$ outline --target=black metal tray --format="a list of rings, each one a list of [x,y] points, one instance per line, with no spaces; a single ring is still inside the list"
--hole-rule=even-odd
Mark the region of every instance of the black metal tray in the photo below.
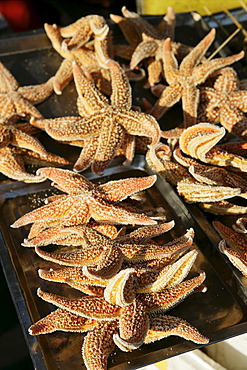
[[[64,284],[57,284],[41,280],[37,274],[37,268],[48,268],[50,264],[40,259],[31,248],[22,248],[21,243],[27,235],[28,228],[13,229],[9,226],[23,214],[40,205],[47,194],[52,192],[49,182],[37,184],[28,184],[8,180],[1,174],[0,197],[0,258],[6,278],[35,368],[40,369],[85,369],[81,356],[82,334],[66,333],[61,332],[35,337],[28,335],[27,330],[30,325],[50,312],[54,307],[37,297],[36,291],[39,286],[45,290],[59,294],[77,294]],[[204,294],[194,294],[168,313],[187,320],[209,338],[212,343],[247,332],[247,281],[225,259],[218,251],[217,245],[220,238],[211,225],[210,218],[195,205],[185,204],[170,185],[159,174],[156,184],[146,192],[147,205],[162,206],[166,211],[168,220],[174,219],[176,223],[175,228],[164,237],[174,238],[183,234],[187,228],[193,227],[195,231],[195,240],[194,247],[200,251],[194,267],[191,273],[192,277],[200,268],[206,272],[206,284],[209,290]],[[10,40],[0,39],[0,60],[7,66],[22,85],[42,83],[55,73],[62,59],[52,48],[45,34],[41,30],[33,33],[17,35]],[[128,354],[117,350],[109,357],[109,368],[117,370],[133,369],[198,348],[195,344],[177,337],[172,337],[144,346]],[[144,156],[137,155],[130,167],[122,166],[122,159],[117,157],[107,169],[103,178],[94,176],[88,169],[82,174],[94,181],[104,181],[135,176],[144,176],[153,172],[147,167]],[[73,83],[69,83],[61,96],[54,95],[37,107],[46,118],[72,114],[77,114],[76,105],[76,95]],[[196,23],[189,14],[178,16],[177,40],[195,45],[208,31],[203,22]],[[48,150],[74,161],[80,152],[76,148],[57,143],[41,132],[40,139]],[[169,129],[177,123],[174,117],[181,117],[181,112],[174,106],[160,122],[162,129]],[[142,96],[148,97],[151,102],[155,99],[147,90],[143,89],[141,82],[133,84],[134,104],[139,103]]]

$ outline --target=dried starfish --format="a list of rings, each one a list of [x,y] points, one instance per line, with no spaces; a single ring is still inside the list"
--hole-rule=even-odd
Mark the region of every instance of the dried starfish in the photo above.
[[[100,59],[103,59],[101,55],[103,52],[103,57],[107,58],[106,56],[107,46],[104,52],[101,50],[103,46],[104,40],[107,40],[109,32],[109,27],[105,24],[100,31],[94,34],[95,50],[90,49],[86,46],[82,46],[71,50],[64,49],[64,41],[69,41],[63,39],[61,35],[61,30],[57,25],[53,24],[54,25],[45,24],[44,26],[46,33],[50,40],[53,47],[64,59],[54,77],[53,86],[54,86],[54,90],[57,94],[61,94],[64,88],[73,78],[73,66],[72,68],[73,61],[76,61],[83,70],[89,72],[99,89],[106,94],[110,96],[111,89],[109,69],[104,66]]]
[[[87,114],[84,118],[78,117],[68,117],[31,121],[34,125],[42,128],[53,138],[60,141],[69,141],[76,145],[76,141],[88,139],[82,152],[74,167],[77,171],[81,171],[87,167],[92,163],[91,168],[97,174],[102,173],[109,163],[114,157],[121,146],[126,135],[131,135],[133,143],[135,135],[151,137],[152,139],[151,146],[159,141],[160,135],[160,131],[158,123],[152,116],[131,110],[131,88],[124,72],[116,61],[110,60],[109,65],[112,78],[112,87],[111,104],[108,103],[106,99],[83,74],[79,66],[74,65],[75,79],[80,101],[81,101]],[[130,162],[133,157],[133,149],[129,159]],[[85,167],[85,158],[87,158],[87,162]],[[98,138],[95,142],[95,138]]]
[[[247,232],[247,217],[241,217],[236,220],[235,224],[232,225],[233,229],[239,233],[244,234],[246,234]]]
[[[89,331],[84,341],[83,350],[83,356],[84,362],[87,368],[92,370],[105,369],[107,368],[107,361],[108,357],[113,350],[115,346],[113,339],[113,335],[117,333],[118,329],[118,321],[97,321],[92,319],[88,319],[71,313],[67,310],[57,309],[57,310],[48,315],[34,324],[29,329],[29,333],[32,335],[37,335],[51,333],[58,330],[76,332],[84,332]],[[204,336],[194,327],[184,320],[170,315],[158,315],[153,318],[151,316],[149,329],[145,338],[144,343],[150,343],[172,335],[176,335],[199,344],[207,344],[209,339]]]
[[[213,221],[213,225],[223,239],[225,239],[227,243],[231,246],[231,248],[235,249],[239,252],[245,255],[247,252],[247,240],[245,236],[238,233],[231,228],[228,227],[223,224],[219,221]]]
[[[111,14],[110,17],[115,23],[119,25],[125,37],[130,44],[131,45],[114,45],[114,54],[131,60],[129,65],[132,70],[136,68],[140,62],[147,59],[148,81],[147,87],[152,86],[160,81],[163,73],[162,58],[164,40],[168,37],[174,38],[175,18],[175,14],[171,6],[167,8],[167,13],[163,18],[159,25],[155,28],[143,18],[136,13],[128,11],[125,5],[122,9],[123,17]],[[176,42],[172,42],[172,48],[175,54],[182,58],[191,50],[191,48]]]
[[[247,260],[246,255],[243,254],[237,250],[232,248],[228,248],[225,240],[221,240],[219,243],[218,247],[221,253],[225,254],[233,265],[245,276],[247,276]]]
[[[239,90],[238,87],[239,83],[236,71],[233,68],[230,67],[224,68],[217,72],[218,75],[212,87],[200,87],[200,102],[198,116],[198,122],[220,123],[230,132],[243,139],[247,138],[247,120],[244,114],[247,110],[246,99],[247,101],[247,90]]]
[[[247,212],[247,208],[246,206],[234,204],[229,202],[225,200],[221,201],[209,202],[199,203],[200,207],[207,212],[209,212],[218,215],[235,215],[246,214]]]
[[[29,182],[41,182],[45,180],[45,177],[41,175],[37,175],[27,172],[25,168],[25,164],[37,165],[41,166],[46,165],[57,165],[61,166],[68,165],[70,162],[63,158],[48,152],[44,154],[39,153],[29,150],[16,147],[11,147],[9,146],[4,148],[0,149],[0,172],[6,176],[12,179],[20,181]]]
[[[179,253],[189,248],[192,244],[194,235],[193,230],[188,230],[183,236],[176,239],[161,246],[153,243],[152,244],[139,241],[135,241],[135,239],[131,237],[131,233],[126,239],[122,237],[114,239],[108,239],[97,231],[89,228],[81,227],[81,231],[89,241],[87,248],[83,248],[74,252],[65,252],[61,253],[53,252],[47,252],[42,250],[36,246],[35,250],[38,255],[44,259],[63,265],[70,266],[83,266],[83,273],[90,277],[95,278],[106,279],[110,278],[119,271],[124,260],[135,262],[135,261],[152,260],[156,258],[169,257],[174,254]],[[171,222],[159,225],[159,230],[165,232],[175,225]],[[89,242],[92,237],[95,243]],[[77,230],[80,229],[78,225]]]
[[[158,120],[167,110],[181,99],[182,99],[182,103],[184,118],[184,126],[187,127],[195,124],[197,119],[197,111],[199,103],[199,97],[200,93],[197,86],[203,83],[207,78],[210,75],[217,70],[231,64],[240,59],[244,56],[244,52],[224,58],[219,58],[204,62],[199,64],[215,37],[215,29],[212,29],[208,34],[182,61],[179,67],[171,47],[171,42],[170,38],[166,39],[164,43],[164,52],[163,56],[164,60],[164,69],[165,77],[169,85],[165,89],[153,108],[150,113]]]
[[[224,137],[225,133],[224,127],[219,127],[215,125],[208,123],[200,123],[186,129],[181,135],[179,141],[179,145],[181,149],[184,153],[189,155],[194,158],[199,159],[203,162],[219,166],[223,166],[235,169],[236,168],[243,172],[247,172],[247,161],[244,157],[228,152],[221,148],[216,145],[220,139]]]
[[[119,320],[118,326],[120,330],[113,337],[114,342],[123,350],[131,350],[140,346],[143,342],[147,333],[149,324],[149,319],[148,314],[152,313],[158,310],[164,312],[180,302],[195,291],[205,291],[205,287],[203,284],[205,277],[205,273],[200,273],[199,276],[183,282],[174,287],[161,290],[160,292],[147,294],[138,294],[132,303],[123,307],[107,302],[101,297],[86,297],[70,299],[53,294],[44,292],[38,289],[38,295],[46,301],[54,304],[60,308],[67,310],[74,314],[92,319],[112,321]]]
[[[49,167],[37,170],[37,174],[54,181],[57,188],[70,194],[62,195],[52,202],[28,213],[15,221],[12,227],[20,227],[38,221],[45,221],[47,227],[59,225],[64,226],[78,225],[87,223],[91,217],[97,221],[101,221],[116,224],[130,223],[131,224],[145,224],[149,225],[158,223],[142,213],[136,213],[116,204],[135,193],[148,188],[153,185],[156,180],[156,176],[150,176],[139,178],[133,178],[109,182],[101,185],[95,185],[81,175],[73,173],[72,171]]]
[[[0,62],[0,117],[1,123],[8,123],[19,118],[27,117],[28,118],[33,117],[39,119],[43,118],[41,113],[33,105],[40,103],[46,99],[52,94],[53,90],[53,77],[43,84],[36,85],[24,86],[20,87],[18,82],[6,67]],[[1,130],[1,136],[4,135],[4,136],[8,133]]]

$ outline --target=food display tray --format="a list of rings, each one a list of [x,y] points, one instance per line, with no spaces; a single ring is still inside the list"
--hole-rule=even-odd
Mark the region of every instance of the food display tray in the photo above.
[[[50,180],[37,184],[30,184],[10,180],[1,175],[0,180],[0,260],[35,368],[42,370],[50,370],[85,369],[81,355],[81,350],[84,334],[59,332],[37,336],[28,335],[30,325],[51,312],[55,307],[39,298],[36,293],[38,288],[57,294],[72,297],[82,294],[64,284],[52,283],[39,278],[37,271],[40,268],[48,269],[55,265],[50,262],[44,261],[36,255],[33,248],[24,248],[21,244],[28,233],[29,227],[14,229],[9,226],[24,214],[42,205],[46,197],[55,191],[50,185]],[[191,227],[195,230],[194,248],[198,250],[198,257],[188,277],[194,277],[200,269],[205,271],[207,292],[193,294],[167,313],[186,320],[211,340],[210,344],[247,332],[247,281],[225,258],[217,249],[220,237],[211,225],[211,219],[194,204],[188,205],[179,197],[174,189],[161,175],[157,173],[157,181],[153,187],[145,191],[146,201],[142,208],[163,207],[166,221],[175,220],[175,226],[170,232],[159,237],[162,242],[166,242],[182,235]],[[44,82],[55,73],[62,59],[52,48],[44,32],[41,30],[27,35],[18,35],[10,40],[0,39],[0,59],[11,71],[21,85],[40,83]],[[175,336],[167,338],[142,347],[134,351],[126,353],[117,349],[109,356],[108,367],[113,370],[135,369],[200,347],[194,343]],[[100,183],[111,180],[137,176],[145,176],[154,173],[147,165],[144,155],[136,155],[131,165],[124,167],[122,157],[116,158],[106,170],[103,177],[96,176],[88,169],[82,174],[94,182]],[[37,107],[46,118],[78,114],[76,108],[76,93],[72,82],[66,87],[61,96],[53,95]],[[179,32],[178,41],[195,44],[208,32],[190,19],[191,15],[180,15],[178,19],[178,29],[187,29],[187,38],[183,39],[185,32]],[[47,150],[66,157],[73,163],[80,152],[76,148],[55,142],[42,132],[39,137]],[[181,112],[175,107],[170,110],[161,122],[161,129],[170,129],[181,116]],[[142,88],[142,82],[133,84],[134,105],[140,103],[140,97],[147,96],[149,92]],[[150,95],[148,97],[151,102],[155,98]],[[162,126],[164,121],[169,122],[166,126]],[[35,170],[29,167],[30,172]]]

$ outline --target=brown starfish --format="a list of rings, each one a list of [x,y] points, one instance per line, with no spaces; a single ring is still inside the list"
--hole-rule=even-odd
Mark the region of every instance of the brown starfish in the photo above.
[[[33,120],[32,124],[43,129],[52,137],[57,140],[62,141],[71,142],[75,145],[83,140],[87,140],[81,154],[74,167],[78,171],[82,171],[91,164],[92,171],[98,174],[102,173],[117,153],[127,135],[131,136],[130,141],[131,145],[130,156],[126,148],[128,163],[132,160],[134,153],[134,146],[135,136],[146,136],[152,139],[151,146],[159,141],[160,135],[160,131],[158,123],[152,116],[132,110],[131,109],[131,88],[127,78],[123,70],[117,62],[110,60],[109,65],[112,81],[112,86],[111,105],[107,100],[84,75],[78,65],[74,65],[74,69],[75,79],[80,101],[86,114],[84,117],[66,117],[51,119],[37,120]]]
[[[247,138],[247,120],[244,114],[247,112],[247,106],[246,102],[247,98],[247,90],[239,90],[238,87],[239,83],[236,71],[232,68],[228,67],[217,72],[218,75],[212,87],[200,87],[200,102],[198,116],[198,122],[220,123],[230,132],[243,139]]]
[[[215,38],[215,29],[212,29],[204,39],[184,58],[179,67],[171,47],[171,41],[169,38],[164,41],[164,52],[163,56],[164,60],[164,69],[165,77],[169,85],[165,89],[153,108],[150,113],[158,120],[167,110],[181,99],[182,99],[182,104],[184,116],[184,125],[187,127],[195,124],[197,119],[197,111],[199,103],[199,97],[200,93],[197,86],[203,83],[207,78],[210,75],[217,70],[233,63],[240,59],[244,56],[244,52],[224,58],[219,58],[204,62],[199,64],[203,57]]]

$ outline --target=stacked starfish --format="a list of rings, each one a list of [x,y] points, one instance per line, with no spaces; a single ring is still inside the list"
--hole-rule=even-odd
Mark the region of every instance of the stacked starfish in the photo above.
[[[144,227],[111,241],[88,227],[81,231],[89,242],[85,251],[95,258],[94,249],[100,245],[106,249],[107,243],[124,253],[129,253],[128,261],[122,269],[117,268],[114,259],[118,258],[117,254],[111,256],[114,267],[106,263],[100,270],[89,270],[81,252],[64,254],[45,252],[36,247],[39,257],[67,265],[63,268],[48,270],[39,270],[39,276],[47,281],[64,282],[88,295],[80,298],[71,299],[42,291],[38,288],[38,296],[48,302],[55,304],[59,308],[30,327],[29,333],[33,335],[43,334],[59,330],[84,332],[89,331],[84,341],[82,352],[85,365],[89,369],[106,369],[108,357],[116,344],[122,351],[131,351],[139,347],[144,343],[149,343],[166,337],[170,335],[178,335],[199,344],[207,344],[209,339],[202,335],[192,326],[182,319],[162,314],[196,291],[206,292],[206,288],[203,283],[206,273],[200,272],[198,276],[188,280],[184,280],[193,265],[198,252],[194,249],[181,257],[182,253],[190,247],[193,237],[186,247],[182,241],[175,241],[161,247],[156,244],[145,243],[144,241],[160,234],[172,227],[174,222],[164,224]],[[156,270],[152,269],[142,262],[136,262],[151,258],[156,264]],[[138,244],[143,239],[143,244]],[[99,341],[104,344],[99,346]],[[162,256],[166,256],[165,260]]]
[[[218,58],[207,61],[207,60],[200,64],[203,57],[215,38],[215,29],[212,29],[200,43],[192,49],[188,55],[184,58],[179,66],[172,50],[171,45],[171,38],[165,39],[163,56],[165,77],[169,85],[170,86],[165,87],[159,98],[150,113],[156,118],[158,119],[171,107],[182,99],[182,103],[184,119],[184,126],[187,127],[195,124],[197,120],[197,112],[199,104],[200,95],[200,91],[197,86],[205,82],[208,77],[214,72],[239,60],[244,57],[244,52],[224,58]]]
[[[48,152],[40,142],[32,134],[37,133],[37,130],[27,122],[19,122],[20,118],[25,119],[30,119],[30,117],[41,119],[43,118],[40,112],[35,108],[33,104],[37,104],[48,98],[51,94],[53,90],[52,85],[53,78],[50,78],[45,84],[19,87],[18,82],[4,65],[0,62],[0,106],[1,110],[0,115],[0,171],[5,175],[13,179],[28,182],[37,182],[44,181],[45,178],[41,176],[36,176],[25,171],[24,163],[44,165],[58,165],[62,166],[70,163],[63,158]]]
[[[163,64],[162,60],[163,46],[165,39],[169,37],[172,39],[174,38],[175,21],[175,14],[172,7],[167,7],[167,13],[156,28],[135,12],[131,12],[124,6],[122,10],[123,17],[111,14],[110,17],[115,23],[119,25],[125,37],[129,43],[129,45],[114,45],[114,54],[130,60],[130,69],[134,70],[143,60],[147,60],[148,82],[145,87],[151,87],[158,83],[161,79],[163,75]],[[179,59],[182,59],[192,48],[182,44],[174,42],[172,42],[172,49]]]
[[[167,180],[176,186],[178,193],[184,197],[187,202],[199,202],[200,206],[206,210],[218,214],[230,213],[237,214],[246,213],[246,207],[235,205],[225,200],[236,196],[246,198],[247,194],[247,181],[240,175],[245,173],[247,163],[245,158],[235,154],[237,150],[235,145],[235,153],[228,152],[220,146],[216,145],[225,134],[225,128],[207,123],[202,123],[190,127],[181,131],[176,131],[179,142],[172,151],[167,145],[161,143],[150,149],[147,154],[147,160],[149,164],[154,170],[162,173]],[[237,170],[238,173],[232,172]]]
[[[223,239],[220,242],[218,247],[220,251],[227,256],[231,263],[245,276],[247,276],[247,260],[246,256],[247,250],[246,227],[246,217],[237,219],[235,226],[234,224],[232,228],[228,227],[219,221],[214,221],[213,225]],[[228,248],[227,243],[229,246]]]
[[[73,145],[83,146],[83,149],[78,160],[74,166],[74,170],[81,171],[91,165],[92,171],[97,174],[101,174],[115,156],[121,147],[127,159],[127,163],[131,163],[135,150],[135,136],[144,136],[152,139],[151,145],[155,144],[159,141],[160,135],[160,129],[156,120],[151,116],[147,114],[135,111],[131,109],[131,88],[124,71],[117,62],[111,59],[108,63],[110,70],[112,81],[112,86],[111,105],[105,96],[101,94],[90,80],[86,78],[79,66],[74,63],[73,68],[76,86],[78,93],[78,106],[81,117],[63,117],[52,119],[31,120],[32,124],[45,130],[54,140],[64,141]]]

